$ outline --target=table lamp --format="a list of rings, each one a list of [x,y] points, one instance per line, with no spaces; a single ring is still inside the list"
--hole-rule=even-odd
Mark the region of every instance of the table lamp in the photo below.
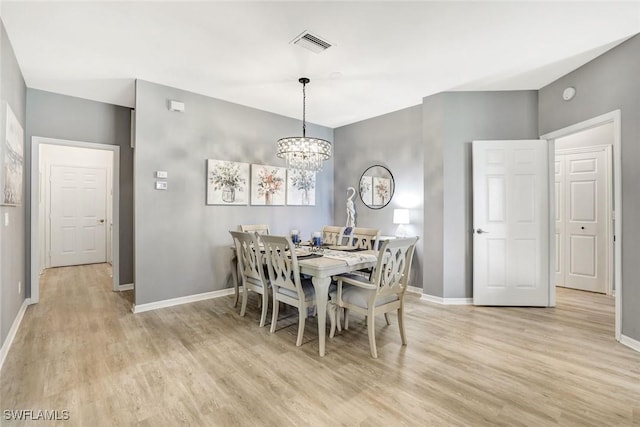
[[[410,223],[410,215],[408,209],[394,209],[393,214],[393,223],[398,225],[396,232],[396,237],[402,238],[406,237],[406,232],[403,225]]]

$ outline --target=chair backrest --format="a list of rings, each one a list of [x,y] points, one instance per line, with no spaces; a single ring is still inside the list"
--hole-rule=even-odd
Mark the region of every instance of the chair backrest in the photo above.
[[[259,242],[254,232],[246,232],[230,231],[236,248],[236,255],[238,262],[238,266],[243,279],[255,285],[265,286],[266,280],[265,281],[261,252],[259,248]]]
[[[326,244],[333,245],[343,245],[345,227],[333,226],[324,226],[322,232],[322,242]]]
[[[301,286],[299,268],[297,258],[293,244],[288,236],[279,236],[265,235],[261,237],[265,247],[265,258],[268,272],[272,287],[281,287],[289,289],[298,293],[299,298],[304,299],[304,293]]]
[[[260,234],[258,235],[270,234],[269,225],[267,224],[241,224],[239,229],[243,232],[250,232]]]
[[[377,245],[379,238],[380,233],[379,229],[365,228],[354,227],[351,234],[350,240],[357,248],[362,249],[369,249],[367,250],[377,249],[373,246]]]
[[[379,250],[377,263],[371,275],[371,283],[378,285],[378,295],[398,294],[403,295],[409,283],[411,266],[415,247],[418,237],[409,238],[385,240]]]

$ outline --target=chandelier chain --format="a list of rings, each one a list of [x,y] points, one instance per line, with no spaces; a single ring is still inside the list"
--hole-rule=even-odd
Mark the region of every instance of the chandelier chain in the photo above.
[[[306,137],[306,84],[307,83],[303,82],[303,138]]]

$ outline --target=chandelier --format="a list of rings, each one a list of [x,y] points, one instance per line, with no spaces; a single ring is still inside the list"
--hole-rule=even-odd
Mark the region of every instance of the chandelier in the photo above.
[[[277,143],[277,157],[285,159],[287,168],[317,172],[322,169],[322,162],[330,158],[332,150],[330,142],[323,139],[306,137],[306,84],[311,81],[307,78],[303,77],[298,80],[303,86],[303,118],[302,137],[287,137],[279,139]]]

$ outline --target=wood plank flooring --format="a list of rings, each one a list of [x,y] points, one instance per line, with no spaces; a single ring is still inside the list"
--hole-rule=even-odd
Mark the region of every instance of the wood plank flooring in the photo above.
[[[50,269],[41,280],[41,303],[29,307],[0,375],[0,410],[69,410],[70,420],[57,424],[87,426],[264,425],[268,426],[335,425],[586,426],[640,425],[640,354],[614,341],[613,298],[559,288],[557,308],[488,308],[468,306],[443,306],[420,301],[419,295],[408,295],[406,317],[408,347],[401,346],[395,315],[388,327],[381,316],[376,322],[379,359],[370,359],[365,319],[352,315],[350,329],[327,341],[327,356],[319,358],[315,318],[307,321],[304,346],[295,347],[297,315],[295,310],[282,311],[276,334],[258,326],[259,312],[255,295],[251,294],[247,316],[240,318],[232,296],[138,314],[131,314],[132,291],[117,293],[110,291],[111,282],[106,264]],[[1,425],[47,425],[47,422],[27,423],[6,420],[2,413]]]

